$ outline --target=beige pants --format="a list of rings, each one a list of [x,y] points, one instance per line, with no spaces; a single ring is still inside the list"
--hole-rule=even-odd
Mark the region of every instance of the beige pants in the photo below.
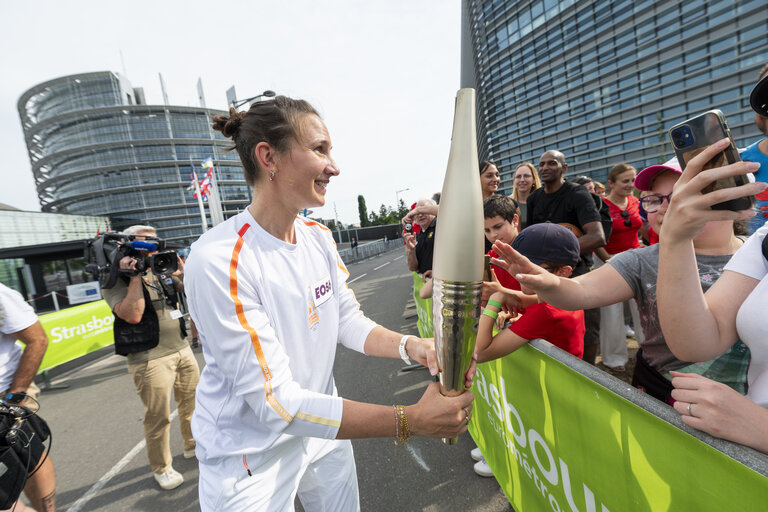
[[[195,391],[199,378],[199,367],[191,349],[186,347],[180,351],[142,363],[128,364],[129,371],[133,378],[137,392],[144,405],[145,413],[143,423],[149,461],[152,471],[159,474],[165,472],[171,467],[172,459],[170,448],[170,424],[171,390],[178,405],[178,413],[181,432],[184,443],[184,451],[196,448],[190,425],[195,406]]]

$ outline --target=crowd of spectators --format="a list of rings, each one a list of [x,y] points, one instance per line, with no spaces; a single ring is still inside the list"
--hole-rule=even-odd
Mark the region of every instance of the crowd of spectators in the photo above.
[[[623,373],[629,360],[628,337],[633,335],[638,345],[632,377],[633,386],[674,407],[689,426],[768,452],[768,351],[765,347],[766,322],[761,314],[768,292],[768,196],[766,189],[768,163],[768,68],[764,67],[751,99],[757,127],[766,135],[741,153],[744,162],[706,171],[703,165],[725,147],[726,141],[709,147],[682,169],[676,158],[638,171],[627,163],[617,163],[607,172],[607,188],[587,175],[567,180],[568,162],[565,154],[552,148],[541,155],[537,166],[530,162],[519,163],[513,172],[514,188],[510,197],[498,194],[499,172],[494,162],[484,161],[479,164],[484,203],[486,247],[493,269],[483,288],[483,311],[478,325],[477,346],[479,362],[506,356],[535,338],[542,338],[575,356],[595,365],[597,351],[606,370]],[[746,185],[712,192],[705,186],[721,176],[751,173],[756,178]],[[711,204],[749,195],[756,196],[756,209],[738,212],[710,209]],[[404,218],[404,223],[428,217],[432,230],[439,220],[438,206],[422,202]],[[410,268],[424,274],[429,265],[418,257],[420,239],[405,244]],[[474,449],[475,471],[483,476],[492,475],[480,452]],[[435,241],[430,239],[428,253],[430,263]]]

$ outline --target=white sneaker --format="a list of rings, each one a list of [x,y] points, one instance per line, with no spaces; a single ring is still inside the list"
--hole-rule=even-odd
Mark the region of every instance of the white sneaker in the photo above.
[[[476,461],[480,461],[484,458],[479,448],[476,447],[470,452],[472,459]]]
[[[625,333],[627,337],[635,337],[635,333],[633,329],[628,325],[625,324]]]
[[[193,448],[189,450],[184,450],[183,455],[185,459],[189,459],[194,458],[196,457],[196,453],[195,448]]]
[[[474,470],[477,475],[484,477],[494,477],[493,473],[490,467],[484,458],[474,464]]]
[[[170,467],[166,472],[159,474],[153,473],[155,479],[161,488],[165,490],[170,490],[175,488],[181,485],[184,480],[182,475]]]

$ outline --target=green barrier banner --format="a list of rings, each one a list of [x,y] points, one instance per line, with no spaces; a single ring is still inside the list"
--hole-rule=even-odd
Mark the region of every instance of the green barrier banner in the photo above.
[[[554,359],[530,346],[525,347],[501,359],[480,364],[473,389],[475,396],[470,433],[485,456],[505,494],[517,512],[562,511],[574,512],[675,511],[752,511],[768,509],[768,479]]]
[[[417,325],[421,338],[429,338],[434,336],[433,331],[432,308],[433,302],[431,298],[423,299],[418,295],[425,282],[420,275],[414,271],[413,276],[414,301],[415,301],[418,316]]]
[[[39,370],[43,371],[72,360],[114,343],[113,332],[113,325],[114,319],[112,311],[103,299],[52,313],[41,315],[39,319],[49,339],[49,344]]]

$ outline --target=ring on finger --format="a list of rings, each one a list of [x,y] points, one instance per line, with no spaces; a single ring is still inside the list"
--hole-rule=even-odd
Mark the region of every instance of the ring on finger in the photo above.
[[[692,413],[691,409],[692,405],[692,403],[688,403],[687,410],[688,415],[694,417],[695,417]]]

